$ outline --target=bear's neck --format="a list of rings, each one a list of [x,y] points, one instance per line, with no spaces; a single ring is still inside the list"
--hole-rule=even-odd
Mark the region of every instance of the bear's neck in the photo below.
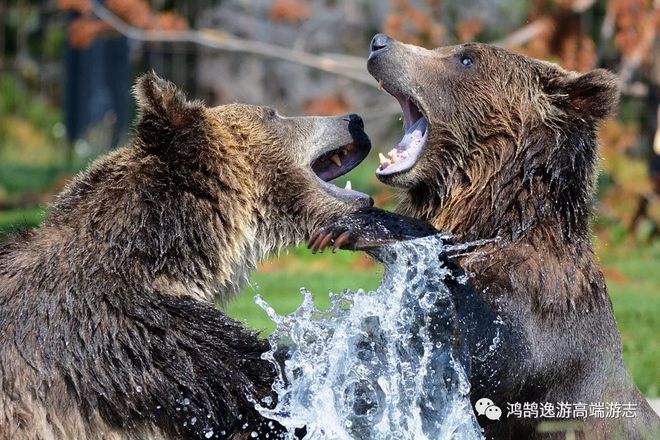
[[[539,141],[526,146],[511,156],[492,161],[503,165],[488,169],[482,168],[469,170],[463,174],[454,171],[442,180],[447,186],[410,188],[406,193],[399,208],[400,213],[429,221],[436,229],[453,233],[457,241],[466,242],[485,239],[496,239],[491,243],[481,248],[479,253],[462,259],[463,268],[476,275],[477,286],[492,293],[501,292],[528,292],[532,299],[548,308],[572,307],[579,303],[588,308],[595,301],[607,308],[608,303],[603,277],[594,256],[590,240],[589,225],[594,188],[597,146],[594,137],[585,136],[570,143],[566,141],[549,144]]]
[[[259,221],[256,217],[257,196],[247,189],[242,176],[251,175],[234,164],[227,165],[223,180],[203,177],[193,171],[174,173],[153,155],[146,155],[138,148],[132,147],[119,150],[92,165],[88,171],[77,177],[55,202],[47,217],[41,234],[62,242],[62,253],[86,255],[79,268],[88,273],[104,273],[109,279],[118,278],[139,288],[149,286],[160,293],[173,296],[190,296],[203,301],[228,301],[246,283],[250,272],[268,250],[260,239]],[[129,176],[118,179],[114,176]]]
[[[500,239],[509,242],[517,241],[539,232],[565,242],[580,241],[588,237],[596,171],[596,156],[597,146],[594,133],[586,131],[583,136],[571,139],[565,137],[556,141],[554,137],[540,134],[531,136],[525,146],[510,145],[511,157],[503,157],[501,148],[490,160],[479,157],[479,163],[468,163],[466,171],[450,170],[435,180],[438,186],[420,185],[409,189],[402,200],[399,211],[405,214],[427,220],[437,228],[454,234],[459,240]]]

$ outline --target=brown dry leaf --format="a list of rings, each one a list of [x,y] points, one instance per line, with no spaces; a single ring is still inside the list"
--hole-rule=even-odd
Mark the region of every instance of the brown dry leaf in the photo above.
[[[328,116],[345,114],[350,112],[352,106],[342,94],[338,93],[334,93],[329,95],[307,100],[304,104],[305,113],[311,115]]]
[[[276,0],[271,7],[269,15],[270,19],[274,21],[287,21],[291,23],[298,23],[304,21],[310,17],[312,13],[312,9],[308,2],[301,0]]]
[[[392,0],[391,5],[391,12],[386,18],[384,25],[384,32],[394,38],[403,42],[423,46],[435,47],[441,45],[445,33],[445,29],[439,22],[435,20],[432,14],[414,6],[407,0]]]
[[[483,31],[484,27],[483,21],[477,18],[471,19],[459,22],[456,27],[456,31],[459,41],[464,42],[473,41],[477,35],[478,35]]]
[[[68,35],[70,43],[74,48],[81,49],[86,49],[103,33],[110,30],[111,28],[108,24],[100,20],[81,17],[73,20],[69,26]]]
[[[365,271],[370,270],[376,267],[377,267],[377,263],[371,258],[365,255],[361,255],[356,261],[354,266],[356,270],[361,271]]]
[[[160,30],[175,31],[184,31],[188,29],[188,23],[186,19],[182,16],[176,13],[172,12],[165,12],[163,13],[159,13],[155,18],[155,28]]]
[[[148,3],[142,0],[106,0],[106,6],[112,11],[131,25],[144,29],[153,29],[154,17],[151,9]]]
[[[637,52],[640,47],[647,46],[655,33],[660,22],[660,10],[655,9],[652,0],[614,0],[609,3],[610,12],[615,18],[616,27],[615,42],[617,46],[625,57],[631,56]],[[644,54],[645,61],[651,56],[651,51],[645,49]]]
[[[624,273],[619,270],[615,268],[609,267],[603,267],[603,273],[605,277],[608,282],[613,282],[619,284],[624,284],[628,282],[628,280]]]

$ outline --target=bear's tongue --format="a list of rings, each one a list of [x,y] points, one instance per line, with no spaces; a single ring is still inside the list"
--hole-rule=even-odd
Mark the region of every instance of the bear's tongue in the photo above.
[[[404,136],[395,149],[388,152],[388,158],[381,153],[379,154],[380,164],[376,174],[385,175],[392,174],[409,170],[416,162],[422,152],[427,139],[428,129],[428,122],[426,117],[422,116],[410,126],[407,122]]]

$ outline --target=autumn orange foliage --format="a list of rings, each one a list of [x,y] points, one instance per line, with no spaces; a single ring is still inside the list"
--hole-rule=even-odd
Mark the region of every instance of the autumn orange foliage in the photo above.
[[[188,21],[182,16],[174,12],[154,12],[146,0],[106,0],[105,6],[116,15],[131,25],[146,30],[180,31],[188,29]],[[95,39],[107,32],[111,31],[111,27],[104,22],[93,17],[93,8],[90,0],[58,0],[58,6],[61,10],[76,12],[82,16],[73,19],[70,25],[68,34],[71,45],[76,48],[81,49],[89,47]]]
[[[306,114],[323,116],[338,115],[349,113],[352,107],[351,103],[340,93],[332,93],[332,94],[309,100],[304,103],[304,109]]]
[[[72,21],[69,27],[68,34],[71,45],[76,48],[88,48],[94,41],[97,38],[105,32],[110,30],[110,26],[101,20],[83,17],[79,17],[72,20]]]
[[[384,32],[398,40],[413,44],[424,46],[441,46],[445,33],[445,29],[431,14],[411,4],[410,0],[392,0],[391,5],[392,9],[384,24]]]
[[[617,29],[615,36],[615,43],[624,56],[629,56],[635,52],[640,50],[640,46],[648,46],[660,26],[660,8],[655,7],[652,0],[613,0],[609,3],[610,13],[614,16]],[[647,61],[652,51],[644,51],[647,59]]]
[[[299,23],[308,19],[312,14],[312,9],[308,2],[304,0],[275,0],[270,9],[269,18],[274,21],[286,21],[292,23]]]
[[[153,29],[153,14],[149,5],[145,0],[106,0],[106,7],[130,24],[143,29]]]
[[[459,42],[466,42],[473,41],[484,29],[484,25],[483,21],[477,18],[474,18],[458,22],[456,26],[456,32]]]

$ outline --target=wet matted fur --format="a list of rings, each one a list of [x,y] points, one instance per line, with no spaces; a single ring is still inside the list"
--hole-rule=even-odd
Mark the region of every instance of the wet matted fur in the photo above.
[[[626,438],[660,438],[660,420],[635,386],[622,358],[620,337],[603,275],[592,250],[589,226],[594,201],[598,159],[597,129],[600,121],[616,110],[619,94],[617,77],[602,69],[580,74],[493,46],[473,43],[431,50],[400,43],[381,34],[374,37],[367,68],[385,90],[397,98],[404,108],[406,127],[414,127],[419,118],[427,118],[429,128],[421,150],[398,152],[399,166],[387,170],[392,160],[385,159],[377,174],[383,182],[399,188],[400,203],[396,212],[428,222],[441,231],[453,233],[456,241],[494,240],[477,252],[458,259],[462,267],[472,275],[470,291],[457,290],[455,295],[464,342],[471,354],[470,376],[472,401],[489,397],[506,412],[506,403],[567,403],[631,402],[638,407],[635,418],[589,418],[572,421],[578,438],[601,439]],[[319,237],[341,237],[345,246],[366,248],[387,240],[387,230],[376,228],[372,209],[354,213],[319,232],[311,246],[318,248]],[[550,418],[544,432],[537,431],[540,419],[508,417],[493,422],[482,416],[478,419],[490,439],[565,438],[565,426]]]
[[[195,438],[223,438],[248,434],[268,423],[254,411],[254,400],[272,395],[273,367],[260,357],[269,347],[266,341],[214,308],[214,300],[227,301],[240,287],[251,269],[269,252],[300,242],[321,224],[368,202],[362,198],[342,201],[325,191],[310,168],[310,160],[329,149],[354,142],[368,143],[358,116],[323,118],[283,118],[267,108],[235,104],[212,108],[188,100],[171,84],[149,73],[139,80],[135,90],[140,116],[133,144],[95,162],[59,195],[40,228],[11,236],[0,243],[0,440]]]

